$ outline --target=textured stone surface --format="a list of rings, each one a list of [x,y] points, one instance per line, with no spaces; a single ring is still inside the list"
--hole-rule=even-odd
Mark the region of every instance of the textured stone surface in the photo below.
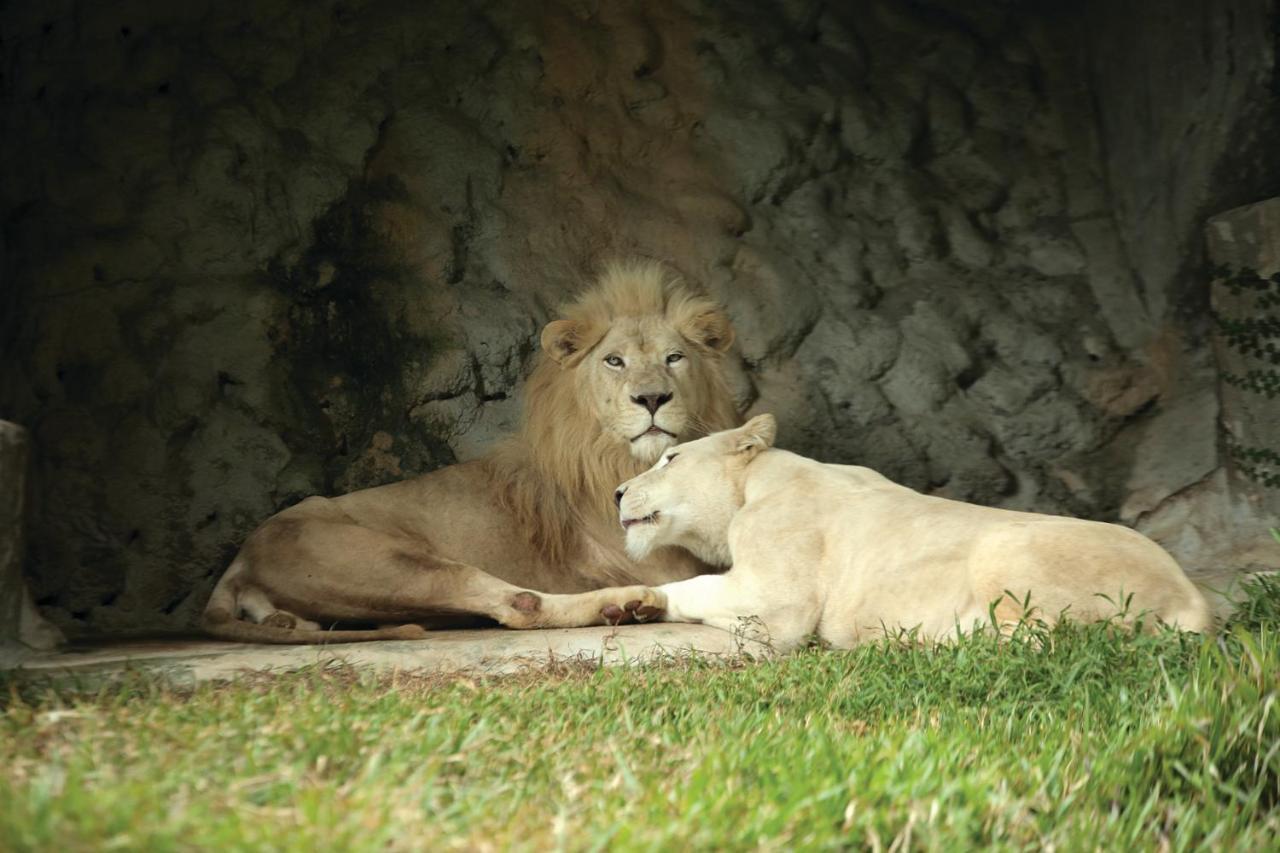
[[[22,601],[26,594],[23,577],[24,509],[28,455],[28,442],[25,430],[15,424],[0,420],[0,642],[17,641]]]
[[[1133,490],[1155,495],[1133,470],[1149,419],[1180,404],[1179,365],[1203,363],[1205,340],[1175,309],[1188,280],[1176,264],[1195,255],[1187,229],[1225,155],[1211,127],[1232,126],[1275,65],[1271,47],[1202,59],[1192,30],[1181,30],[1186,57],[1212,84],[1202,95],[1157,46],[1112,61],[1109,44],[1141,26],[1180,27],[1157,9],[1042,11],[1006,3],[515,3],[305,2],[109,4],[66,1],[4,6],[2,346],[0,412],[30,424],[37,442],[30,568],[44,610],[76,633],[187,628],[239,540],[262,518],[303,496],[381,483],[474,456],[512,423],[540,324],[602,259],[622,252],[664,257],[727,304],[739,329],[742,402],[779,413],[784,444],[830,460],[866,463],[916,488],[988,503],[1113,518]],[[1191,183],[1175,196],[1176,222],[1147,217],[1187,163],[1168,123],[1185,103],[1218,104],[1215,86],[1230,94],[1197,132]],[[1200,9],[1211,46],[1253,21],[1267,3],[1237,0]],[[1125,115],[1160,118],[1130,129]]]
[[[29,456],[29,438],[26,430],[16,424],[0,420],[0,647],[46,650],[52,650],[64,641],[61,632],[41,616],[35,606],[24,575],[26,497]]]
[[[1100,126],[1106,141],[1104,165],[1109,207],[1122,241],[1142,308],[1133,316],[1158,325],[1172,310],[1204,309],[1208,296],[1201,268],[1205,259],[1203,232],[1206,216],[1280,194],[1280,166],[1274,153],[1280,128],[1280,80],[1275,55],[1280,46],[1280,13],[1270,0],[1170,0],[1124,4],[1090,0],[1090,36],[1086,42]],[[1202,313],[1195,330],[1207,331]]]
[[[531,631],[482,630],[436,632],[429,640],[285,647],[248,645],[202,640],[176,640],[124,642],[57,654],[6,655],[0,649],[0,668],[17,668],[30,678],[72,678],[82,684],[140,670],[156,674],[178,684],[232,679],[251,671],[284,672],[310,666],[344,664],[371,671],[498,674],[571,661],[615,665],[684,656],[727,659],[747,654],[768,654],[768,650],[751,639],[702,625],[653,625]]]
[[[1232,487],[1225,468],[1216,468],[1201,481],[1171,495],[1140,520],[1139,528],[1181,560],[1189,575],[1198,582],[1220,590],[1228,587],[1231,576],[1241,571],[1280,572],[1280,546],[1267,530],[1279,522],[1275,515],[1265,511]]]

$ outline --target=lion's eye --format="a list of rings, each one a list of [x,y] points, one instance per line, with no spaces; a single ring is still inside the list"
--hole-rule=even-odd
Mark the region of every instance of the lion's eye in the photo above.
[[[684,354],[676,352],[677,353],[672,353],[667,356],[666,361],[668,365],[676,363],[685,358]]]
[[[663,463],[661,467],[665,467],[671,464],[671,462],[680,454],[674,453],[664,458]]]
[[[611,367],[620,368],[624,366],[624,361],[620,356],[614,355],[610,355],[604,359],[605,363]]]

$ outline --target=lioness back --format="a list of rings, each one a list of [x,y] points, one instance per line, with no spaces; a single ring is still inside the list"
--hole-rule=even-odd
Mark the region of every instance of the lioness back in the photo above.
[[[893,624],[926,627],[945,634],[960,622],[988,622],[994,603],[998,619],[1016,622],[1028,600],[1039,618],[1055,619],[1064,613],[1082,621],[1148,612],[1188,630],[1205,631],[1212,623],[1209,605],[1173,559],[1155,543],[1136,531],[1115,524],[982,506],[919,493],[865,467],[822,463],[775,449],[752,463],[761,467],[747,480],[746,499],[754,520],[767,519],[767,531],[757,522],[734,543],[734,551],[772,547],[766,541],[794,537],[798,531],[821,529],[823,564],[813,574],[851,601]]]

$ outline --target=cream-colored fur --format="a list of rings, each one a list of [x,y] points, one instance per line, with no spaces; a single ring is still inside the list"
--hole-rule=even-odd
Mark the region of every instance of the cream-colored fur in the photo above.
[[[1033,617],[1051,624],[1063,615],[1081,621],[1112,617],[1124,607],[1126,620],[1143,613],[1187,630],[1204,631],[1212,625],[1207,601],[1168,554],[1141,534],[1118,525],[985,507],[918,494],[864,467],[825,464],[772,447],[776,425],[771,415],[760,415],[743,426],[672,448],[647,472],[621,485],[617,496],[629,552],[638,560],[662,546],[680,545],[711,564],[732,565],[730,571],[665,584],[641,597],[639,613],[735,630],[744,617],[757,617],[775,649],[788,650],[815,633],[832,646],[845,647],[901,629],[916,629],[923,639],[946,639],[996,620],[1003,629],[1024,616],[1023,602],[1029,594]]]
[[[627,618],[637,601],[592,591],[627,584],[640,596],[646,587],[700,574],[710,568],[680,549],[657,549],[640,560],[629,559],[613,513],[613,486],[652,464],[669,446],[739,422],[722,370],[722,358],[734,336],[725,314],[657,263],[635,262],[609,266],[597,282],[541,333],[543,352],[525,388],[525,417],[521,432],[484,460],[452,466],[411,480],[331,498],[312,497],[271,517],[252,533],[213,591],[202,620],[207,631],[225,639],[290,643],[420,637],[424,628],[484,617],[515,628],[582,626]],[[342,622],[373,623],[369,630],[327,630]]]

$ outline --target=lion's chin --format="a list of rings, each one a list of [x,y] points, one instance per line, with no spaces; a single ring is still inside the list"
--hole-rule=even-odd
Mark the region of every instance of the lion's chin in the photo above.
[[[646,466],[654,465],[665,450],[678,443],[675,437],[666,433],[647,433],[629,442],[632,457]]]

